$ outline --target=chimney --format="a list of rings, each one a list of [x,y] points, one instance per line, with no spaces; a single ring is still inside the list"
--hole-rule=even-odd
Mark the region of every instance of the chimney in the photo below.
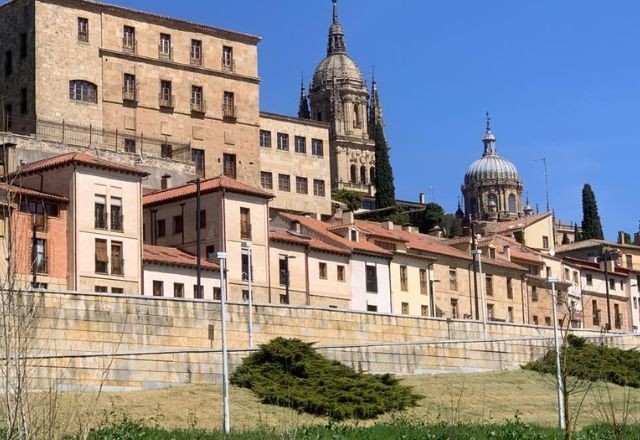
[[[166,175],[161,176],[161,189],[164,190],[171,188],[171,178],[172,176],[168,174],[164,174]]]
[[[508,261],[511,261],[511,256],[510,247],[509,245],[505,245],[504,248],[504,253]]]
[[[419,193],[419,203],[421,204],[425,204],[425,194],[423,193]]]
[[[384,228],[391,231],[394,230],[394,225],[393,221],[389,220],[382,223],[382,224]]]
[[[345,225],[352,224],[356,221],[354,219],[354,215],[353,211],[345,210],[342,214],[342,224]]]
[[[625,232],[623,231],[619,231],[618,234],[617,243],[620,244],[625,244]]]

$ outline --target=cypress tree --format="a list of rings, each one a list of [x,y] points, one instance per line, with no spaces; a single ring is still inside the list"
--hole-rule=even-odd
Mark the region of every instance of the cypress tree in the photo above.
[[[376,208],[385,208],[395,205],[395,188],[392,168],[390,163],[389,152],[384,133],[383,124],[379,122],[374,124],[375,158],[376,167],[375,172],[376,204]]]
[[[574,242],[577,242],[582,241],[579,229],[577,223],[575,223],[574,226]]]
[[[604,239],[603,231],[596,200],[594,192],[589,184],[585,184],[582,193],[583,216],[582,225],[582,240],[593,239]]]

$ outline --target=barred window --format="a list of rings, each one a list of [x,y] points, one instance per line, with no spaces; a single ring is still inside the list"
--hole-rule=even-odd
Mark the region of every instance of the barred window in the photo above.
[[[97,86],[90,82],[82,80],[73,80],[69,82],[69,95],[72,100],[94,103],[97,103]]]

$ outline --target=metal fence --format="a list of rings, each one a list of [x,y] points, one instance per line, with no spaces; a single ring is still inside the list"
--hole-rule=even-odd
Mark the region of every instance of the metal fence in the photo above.
[[[9,114],[3,115],[1,127],[2,131],[18,134],[35,134],[36,139],[60,143],[70,146],[86,147],[109,151],[116,151],[143,156],[188,162],[192,161],[190,144],[178,143],[167,137],[163,139],[149,137],[145,137],[143,133],[133,134],[128,131],[108,130],[92,125],[71,124],[64,121],[53,121],[40,118],[34,119]]]

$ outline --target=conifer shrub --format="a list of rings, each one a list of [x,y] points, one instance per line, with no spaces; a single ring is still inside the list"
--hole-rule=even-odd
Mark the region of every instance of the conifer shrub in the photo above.
[[[590,381],[604,381],[623,386],[640,388],[640,353],[636,350],[624,350],[591,343],[582,338],[569,334],[564,350],[566,350],[566,371],[568,375]],[[547,374],[556,374],[555,349],[547,350],[543,357],[524,366],[525,369]]]
[[[404,409],[415,405],[422,396],[413,393],[410,388],[399,384],[399,380],[390,374],[374,375],[358,372],[349,367],[327,359],[316,351],[311,344],[295,339],[276,338],[245,359],[230,379],[233,384],[250,389],[255,392],[262,402],[296,409],[302,412],[328,417],[335,420],[354,419],[369,419],[386,412]]]

